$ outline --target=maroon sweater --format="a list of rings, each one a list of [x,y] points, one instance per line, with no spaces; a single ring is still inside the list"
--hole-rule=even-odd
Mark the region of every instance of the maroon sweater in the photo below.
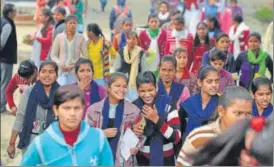
[[[68,145],[73,146],[73,145],[77,140],[80,130],[80,126],[74,130],[69,132],[65,131],[61,129],[60,124],[59,127],[63,135],[65,140]]]

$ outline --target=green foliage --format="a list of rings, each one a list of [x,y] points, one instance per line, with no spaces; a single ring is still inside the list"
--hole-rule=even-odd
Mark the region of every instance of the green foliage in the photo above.
[[[255,18],[263,22],[268,22],[266,23],[273,21],[273,12],[272,8],[266,7],[260,7],[255,13]]]

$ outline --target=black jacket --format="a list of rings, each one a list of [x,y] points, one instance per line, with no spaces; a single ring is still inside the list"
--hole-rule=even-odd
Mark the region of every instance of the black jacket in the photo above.
[[[1,26],[0,33],[2,33],[2,29],[6,24],[10,24],[12,28],[11,33],[9,36],[7,41],[4,47],[0,52],[0,62],[3,62],[9,64],[16,64],[17,62],[17,42],[16,27],[13,20],[12,20],[8,18],[1,18]]]

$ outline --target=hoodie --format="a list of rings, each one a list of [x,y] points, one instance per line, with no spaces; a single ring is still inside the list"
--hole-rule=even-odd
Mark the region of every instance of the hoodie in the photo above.
[[[112,153],[111,149],[106,138],[104,134],[101,130],[95,128],[91,128],[88,124],[82,121],[80,127],[80,131],[77,140],[73,146],[68,145],[65,140],[63,135],[59,127],[59,123],[57,122],[52,123],[46,131],[45,131],[32,142],[23,156],[21,161],[20,166],[80,166],[113,166],[114,164]]]

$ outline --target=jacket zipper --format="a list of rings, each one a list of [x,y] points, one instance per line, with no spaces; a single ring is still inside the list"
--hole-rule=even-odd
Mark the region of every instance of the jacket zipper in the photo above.
[[[69,148],[71,152],[71,155],[73,166],[78,166],[75,153],[74,148],[69,147],[71,148]]]

